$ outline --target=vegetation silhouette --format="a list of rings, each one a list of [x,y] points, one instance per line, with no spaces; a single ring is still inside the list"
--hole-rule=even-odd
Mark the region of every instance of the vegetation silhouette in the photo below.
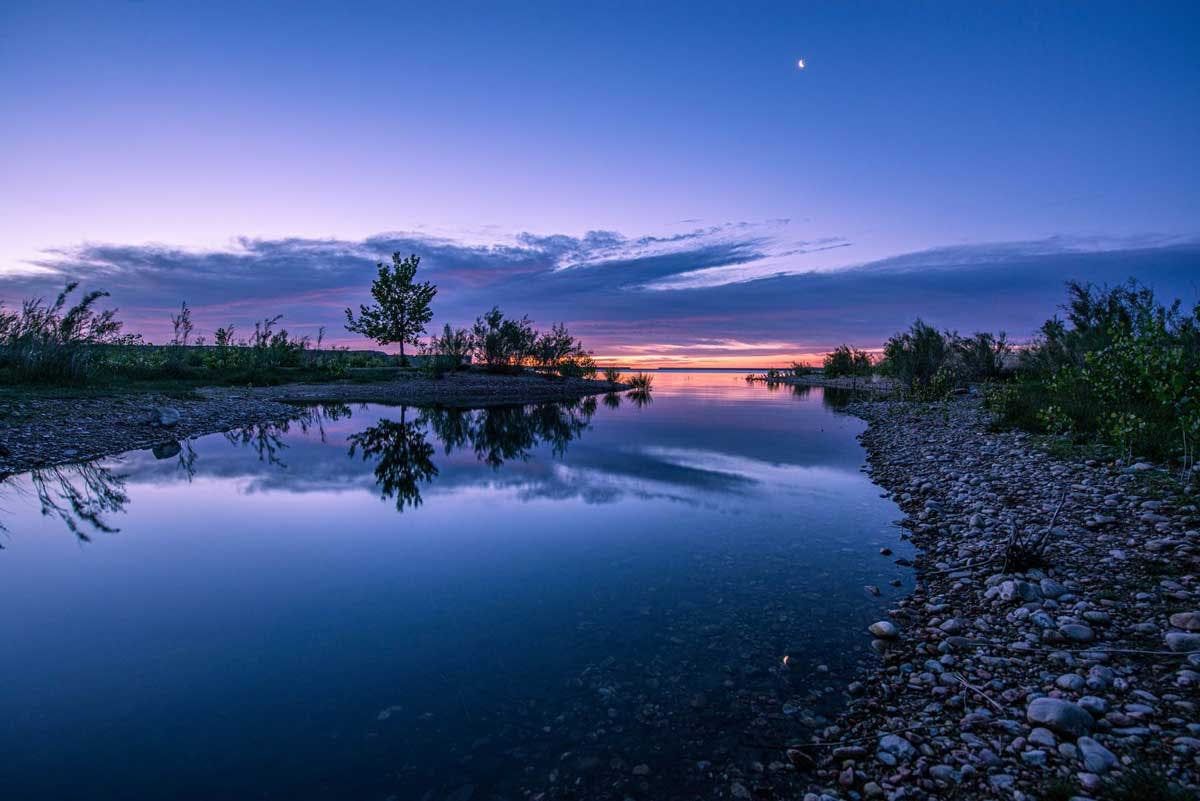
[[[437,293],[437,287],[430,282],[418,282],[414,280],[421,259],[415,254],[403,259],[398,251],[392,254],[392,265],[377,264],[378,276],[370,289],[375,302],[373,306],[360,305],[357,320],[349,307],[345,311],[347,331],[364,335],[382,345],[399,344],[401,365],[406,363],[405,343],[419,348],[420,338],[432,317],[430,303]]]

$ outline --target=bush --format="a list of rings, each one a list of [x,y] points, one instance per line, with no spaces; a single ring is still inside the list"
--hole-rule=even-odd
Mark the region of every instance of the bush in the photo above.
[[[471,332],[464,328],[453,329],[448,323],[443,326],[443,332],[441,336],[435,336],[431,339],[428,352],[433,355],[439,356],[452,365],[450,369],[456,369],[467,364],[471,357],[472,345]]]
[[[474,357],[492,371],[515,371],[529,360],[537,339],[537,334],[527,316],[520,319],[506,319],[496,306],[477,319],[472,330],[472,345]]]
[[[949,334],[942,334],[918,318],[907,331],[892,336],[884,346],[884,357],[881,367],[883,371],[897,379],[901,384],[919,394],[930,394],[949,380],[948,359],[952,351]]]
[[[872,359],[866,351],[854,349],[847,345],[843,344],[825,356],[823,367],[824,374],[829,377],[868,376],[872,373]]]
[[[1035,343],[1022,354],[1017,381],[1008,388],[988,395],[988,405],[1002,423],[1069,437],[1077,441],[1094,441],[1118,447],[1127,458],[1139,455],[1178,459],[1186,468],[1193,463],[1200,432],[1200,304],[1185,314],[1178,301],[1167,307],[1155,300],[1152,290],[1131,281],[1113,289],[1072,282],[1068,286],[1067,320],[1051,319],[1044,324]]]
[[[1011,352],[1006,333],[1002,331],[997,335],[986,333],[976,333],[972,337],[955,341],[954,346],[962,373],[968,378],[974,380],[995,380],[1001,378],[1007,370],[1006,358]]]
[[[564,377],[594,377],[596,373],[594,360],[579,340],[573,337],[564,324],[555,324],[550,331],[539,333],[528,318],[506,319],[498,308],[494,308],[477,319],[470,335],[470,345],[473,356],[489,370],[500,372],[515,372],[527,367]]]
[[[611,383],[618,383],[621,379],[621,373],[614,367],[609,367],[604,369],[603,375],[605,380]]]

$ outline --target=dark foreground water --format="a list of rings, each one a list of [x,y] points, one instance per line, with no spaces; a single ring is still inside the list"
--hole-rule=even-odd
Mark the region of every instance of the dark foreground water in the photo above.
[[[416,799],[459,801],[530,798],[665,799],[706,797],[731,765],[768,787],[788,781],[780,747],[836,709],[842,686],[868,651],[863,629],[910,581],[909,573],[878,553],[882,546],[910,555],[890,521],[900,515],[861,471],[860,420],[838,413],[822,392],[750,385],[731,373],[657,374],[651,402],[602,397],[580,404],[463,413],[377,406],[317,408],[285,429],[264,428],[210,436],[92,464],[22,476],[0,485],[0,644],[0,797],[15,799]]]

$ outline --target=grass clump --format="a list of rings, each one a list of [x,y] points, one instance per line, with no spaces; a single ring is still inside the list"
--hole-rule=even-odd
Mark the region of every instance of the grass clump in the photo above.
[[[653,377],[646,373],[639,372],[629,378],[627,382],[631,390],[642,392],[648,392],[652,389]]]
[[[78,287],[78,282],[70,282],[51,304],[40,298],[26,300],[19,311],[7,312],[0,306],[0,368],[12,381],[34,383],[80,383],[92,378],[101,368],[100,355],[104,346],[131,345],[139,343],[141,337],[122,334],[123,325],[116,317],[116,309],[96,311],[96,303],[109,294],[102,291],[87,292],[74,304],[68,307],[68,299]]]
[[[1181,787],[1173,784],[1166,778],[1163,768],[1156,769],[1145,764],[1125,770],[1109,787],[1105,797],[1114,801],[1189,801],[1194,797]]]

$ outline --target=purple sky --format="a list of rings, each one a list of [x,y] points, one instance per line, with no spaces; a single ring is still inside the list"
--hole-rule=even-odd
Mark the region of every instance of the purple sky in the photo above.
[[[870,348],[918,314],[947,328],[1005,328],[1020,339],[1053,312],[1067,278],[1114,282],[1133,275],[1191,304],[1200,280],[1200,61],[1200,12],[1187,3],[789,3],[776,6],[563,4],[314,5],[11,3],[0,15],[0,300],[54,292],[68,276],[110,291],[132,328],[161,340],[168,312],[188,300],[200,331],[281,313],[290,330],[312,334],[322,323],[343,344],[362,344],[341,330],[341,308],[363,300],[376,263],[395,249],[421,254],[429,277],[440,285],[434,321],[465,324],[494,303],[544,324],[564,320],[600,355],[627,361],[762,364],[823,351],[843,341]]]

